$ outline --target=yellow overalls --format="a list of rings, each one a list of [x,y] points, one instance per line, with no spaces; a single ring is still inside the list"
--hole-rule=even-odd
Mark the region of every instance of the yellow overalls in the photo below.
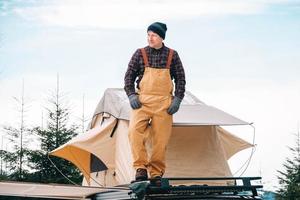
[[[139,99],[142,105],[142,107],[138,109],[132,110],[129,128],[129,136],[133,157],[133,166],[135,169],[142,168],[149,170],[151,178],[163,175],[166,167],[165,162],[165,154],[167,145],[171,134],[172,128],[173,116],[167,113],[167,110],[171,104],[172,98],[173,85],[170,74],[170,67],[173,55],[173,51],[171,48],[169,53],[166,68],[156,68],[150,67],[145,49],[142,48],[141,50],[145,66],[145,70],[142,79],[139,84]],[[145,146],[146,131],[150,123],[150,132],[152,140],[152,153],[149,162]]]

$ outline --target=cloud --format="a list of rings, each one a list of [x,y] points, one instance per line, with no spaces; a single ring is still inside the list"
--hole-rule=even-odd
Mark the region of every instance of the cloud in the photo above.
[[[263,11],[269,3],[269,1],[250,1],[230,0],[226,1],[218,0],[190,0],[186,1],[174,0],[151,1],[139,0],[129,0],[125,1],[119,0],[110,1],[98,0],[66,0],[64,1],[55,1],[51,4],[41,4],[36,6],[15,8],[14,12],[28,20],[32,20],[51,25],[67,27],[111,28],[144,28],[144,24],[157,20],[167,21],[165,20],[189,19],[201,16],[214,16],[255,14]],[[282,1],[274,1],[278,3]]]

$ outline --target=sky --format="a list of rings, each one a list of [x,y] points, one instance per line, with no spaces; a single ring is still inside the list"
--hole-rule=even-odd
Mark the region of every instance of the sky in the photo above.
[[[282,165],[286,157],[291,156],[288,146],[294,146],[294,134],[299,130],[300,112],[300,39],[300,1],[292,0],[166,0],[96,0],[0,0],[0,125],[18,125],[20,120],[13,97],[20,98],[22,91],[22,83],[24,79],[25,99],[28,105],[25,121],[28,128],[43,124],[42,115],[46,112],[44,106],[50,93],[55,89],[57,73],[59,74],[60,88],[67,96],[72,114],[71,120],[77,123],[82,114],[83,96],[84,94],[84,112],[87,119],[91,117],[96,106],[106,88],[121,88],[129,60],[136,49],[147,45],[146,36],[146,29],[152,22],[159,21],[166,23],[168,28],[164,43],[178,52],[185,68],[187,84],[186,88],[207,104],[214,106],[245,121],[254,123],[256,148],[250,164],[243,176],[262,176],[265,190],[274,190],[278,187],[277,170],[282,170]],[[252,143],[253,129],[249,126],[239,126],[235,127],[224,127],[240,137]],[[251,149],[241,152],[229,160],[232,171],[237,171],[251,154]],[[4,141],[3,148],[8,145],[3,130],[0,130]]]

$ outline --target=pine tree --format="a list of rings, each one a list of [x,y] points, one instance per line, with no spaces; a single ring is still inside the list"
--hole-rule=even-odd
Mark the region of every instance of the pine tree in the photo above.
[[[15,126],[3,126],[4,131],[8,137],[7,138],[13,146],[13,147],[10,151],[1,149],[1,159],[6,162],[8,171],[1,173],[1,175],[6,175],[1,177],[11,180],[25,180],[29,172],[27,165],[27,159],[29,150],[27,146],[28,146],[30,135],[30,129],[26,128],[25,121],[25,116],[27,109],[27,104],[24,97],[24,81],[23,79],[22,88],[22,94],[20,99],[15,97],[14,98],[17,103],[18,111],[20,115],[20,123]],[[2,170],[2,165],[1,168]]]
[[[300,200],[300,137],[299,130],[298,128],[298,132],[296,135],[296,144],[294,148],[290,147],[288,148],[292,151],[293,155],[292,159],[288,158],[286,160],[283,166],[285,170],[283,171],[278,171],[280,175],[278,177],[280,186],[281,186],[279,190],[277,191],[278,195],[276,199],[283,200],[283,199],[287,200]]]
[[[7,179],[12,180],[24,181],[26,178],[29,172],[28,167],[28,154],[30,150],[27,147],[27,142],[28,141],[24,140],[25,130],[20,131],[22,130],[12,127],[13,126],[9,126],[3,128],[8,135],[10,135],[9,141],[13,144],[13,146],[12,150],[8,151],[4,150],[2,150],[2,154],[1,156],[5,162],[6,164],[6,172],[2,172],[5,173],[7,178]],[[26,133],[27,135],[30,131],[26,129]]]
[[[68,141],[72,138],[77,135],[77,127],[73,125],[69,127],[68,124],[70,113],[65,102],[64,97],[59,91],[59,85],[57,82],[57,87],[55,92],[49,100],[49,106],[47,109],[48,115],[48,119],[47,126],[44,130],[42,127],[38,127],[32,130],[34,133],[39,136],[41,146],[40,150],[31,151],[29,160],[31,164],[30,168],[35,171],[31,174],[30,180],[33,181],[55,183],[71,183],[57,170],[60,170],[63,174],[74,182],[79,183],[81,182],[82,178],[78,169],[71,163],[66,160],[60,158],[54,157],[49,158],[48,153],[62,145]],[[52,161],[54,165],[50,162]]]

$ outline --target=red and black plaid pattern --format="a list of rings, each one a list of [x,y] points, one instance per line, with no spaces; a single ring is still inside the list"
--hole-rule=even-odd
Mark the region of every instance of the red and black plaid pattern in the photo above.
[[[138,89],[139,88],[139,84],[143,76],[144,72],[145,64],[143,60],[141,50],[137,49],[133,55],[128,65],[128,68],[126,72],[124,80],[125,84],[124,88],[128,96],[135,93],[135,80]],[[181,99],[183,99],[185,90],[185,85],[186,83],[185,78],[185,74],[183,66],[178,54],[174,49],[174,54],[172,60],[170,68],[170,72],[171,78],[175,83],[175,95]],[[166,67],[169,51],[170,49],[164,45],[159,49],[155,49],[148,46],[145,49],[147,54],[148,60],[150,67],[159,68],[164,68]]]

